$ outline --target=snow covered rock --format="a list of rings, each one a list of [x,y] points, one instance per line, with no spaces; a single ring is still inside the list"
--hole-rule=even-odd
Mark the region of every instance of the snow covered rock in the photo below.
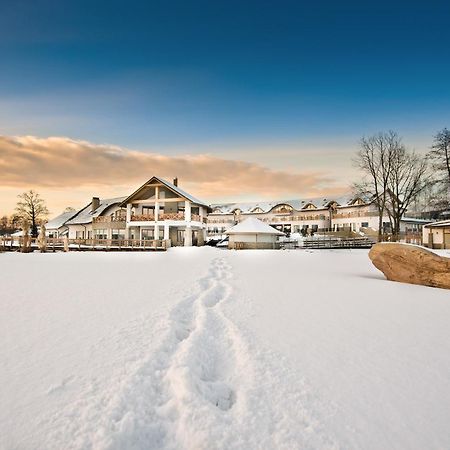
[[[383,272],[388,280],[421,285],[450,289],[450,258],[443,257],[423,248],[413,245],[394,243],[378,243],[372,247],[369,253],[370,258],[377,269]]]

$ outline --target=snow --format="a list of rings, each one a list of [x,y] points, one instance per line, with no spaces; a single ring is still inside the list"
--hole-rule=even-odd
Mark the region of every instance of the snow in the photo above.
[[[123,201],[127,197],[119,197],[115,198],[105,199],[100,199],[100,203],[98,207],[92,212],[92,201],[86,206],[74,214],[71,219],[66,221],[63,225],[70,225],[85,224],[92,223],[93,218],[99,217],[103,213],[111,206],[117,205]]]
[[[450,327],[450,291],[390,282],[370,264],[366,250],[227,251],[206,247],[202,248],[175,248],[163,253],[105,253],[77,252],[49,254],[0,253],[0,362],[0,448],[9,449],[251,449],[255,448],[274,449],[397,449],[450,448]]]
[[[429,223],[429,224],[425,226],[426,228],[433,227],[449,227],[450,225],[450,220],[445,220],[436,222]]]
[[[265,234],[285,236],[283,235],[285,234],[279,231],[267,224],[258,219],[253,217],[249,217],[226,231],[225,234],[229,235],[232,234]]]
[[[65,224],[68,220],[72,218],[76,215],[79,214],[75,211],[67,211],[62,213],[56,217],[47,222],[46,227],[47,230],[57,230]]]

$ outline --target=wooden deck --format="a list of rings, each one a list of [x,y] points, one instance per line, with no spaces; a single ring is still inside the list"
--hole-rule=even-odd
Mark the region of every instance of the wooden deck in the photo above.
[[[67,239],[69,251],[166,251],[170,246],[170,240],[153,240],[117,239]],[[23,237],[0,237],[0,250],[7,251],[20,251],[23,247]],[[47,238],[47,252],[64,251],[64,238]],[[31,238],[31,251],[38,250],[37,238]]]
[[[303,242],[303,247],[309,249],[332,249],[355,248],[371,248],[375,242],[373,240],[366,237],[353,237],[349,238],[328,236],[324,236],[322,237],[314,238],[314,237],[305,239]]]

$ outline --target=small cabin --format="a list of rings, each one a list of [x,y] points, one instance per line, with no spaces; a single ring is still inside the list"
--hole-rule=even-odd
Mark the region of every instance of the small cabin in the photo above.
[[[423,246],[433,249],[450,249],[450,219],[442,221],[431,223],[424,226],[422,230],[423,234]]]
[[[258,219],[253,217],[249,217],[225,232],[229,237],[228,249],[275,249],[279,248],[278,237],[285,234]]]

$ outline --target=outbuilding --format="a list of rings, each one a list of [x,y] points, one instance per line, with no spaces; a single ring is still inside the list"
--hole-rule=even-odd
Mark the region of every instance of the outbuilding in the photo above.
[[[423,227],[423,246],[433,249],[450,249],[450,220],[445,220],[443,221],[435,222],[428,224]]]
[[[285,234],[277,230],[269,225],[254,217],[250,217],[237,224],[224,233],[229,236],[228,248],[233,249],[275,249],[279,248],[278,237]]]

